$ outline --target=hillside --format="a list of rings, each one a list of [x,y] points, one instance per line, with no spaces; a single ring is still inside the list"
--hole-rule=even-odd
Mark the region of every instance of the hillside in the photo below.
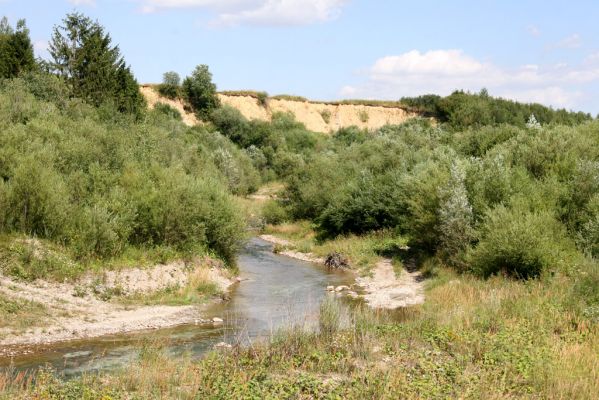
[[[419,115],[399,107],[317,102],[298,99],[268,98],[266,102],[266,106],[262,105],[258,99],[250,94],[245,95],[220,93],[218,96],[222,104],[236,108],[248,119],[270,121],[274,113],[281,112],[285,113],[290,112],[294,114],[297,121],[303,123],[307,129],[316,132],[327,133],[335,131],[341,128],[352,126],[374,130],[389,124],[400,124]],[[142,85],[141,90],[151,109],[158,102],[166,103],[177,109],[181,114],[186,125],[194,125],[198,121],[192,113],[187,112],[182,102],[178,100],[171,100],[161,96],[153,89],[153,85]]]

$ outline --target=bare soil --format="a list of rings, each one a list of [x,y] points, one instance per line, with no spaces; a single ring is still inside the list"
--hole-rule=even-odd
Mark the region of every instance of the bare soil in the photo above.
[[[76,339],[90,338],[113,334],[150,329],[164,328],[199,321],[202,308],[194,305],[176,306],[157,305],[153,306],[133,306],[121,304],[117,301],[103,300],[102,294],[117,292],[121,295],[140,293],[150,293],[170,287],[184,286],[197,268],[208,268],[207,277],[223,291],[238,280],[227,277],[227,272],[216,266],[209,267],[201,266],[190,267],[181,262],[167,264],[148,269],[130,269],[117,272],[108,272],[99,284],[97,278],[87,277],[76,283],[58,283],[42,281],[30,282],[17,281],[5,276],[0,276],[0,293],[10,298],[28,300],[43,304],[50,311],[48,317],[43,325],[31,327],[24,331],[13,331],[5,327],[0,327],[0,357],[3,353],[12,352],[14,346],[45,344]]]

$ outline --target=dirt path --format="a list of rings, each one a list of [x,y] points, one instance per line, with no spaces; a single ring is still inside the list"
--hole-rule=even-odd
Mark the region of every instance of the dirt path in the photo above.
[[[0,327],[0,356],[15,353],[14,346],[26,346],[43,344],[151,329],[165,328],[181,324],[202,321],[200,307],[190,305],[182,306],[157,305],[153,306],[129,306],[110,301],[104,301],[90,290],[84,291],[80,288],[90,284],[90,279],[83,280],[76,284],[66,283],[53,283],[42,281],[30,282],[20,282],[4,276],[0,276],[0,293],[9,298],[33,301],[44,305],[48,311],[48,319],[39,325],[23,331],[13,331],[5,327]],[[190,269],[182,263],[173,263],[168,265],[160,265],[150,269],[129,269],[117,273],[109,272],[104,278],[102,289],[109,290],[117,285],[120,291],[125,294],[148,293],[171,286],[184,286],[192,276],[197,276],[198,271],[203,274],[204,278],[214,283],[223,291],[237,281],[225,276],[223,271],[216,267],[197,269]]]
[[[373,308],[392,309],[420,304],[424,303],[424,289],[421,276],[419,272],[409,272],[404,269],[399,277],[397,277],[390,259],[383,259],[376,264],[371,277],[360,277],[356,279],[356,283],[366,292],[363,297],[367,304]]]
[[[399,277],[397,277],[391,259],[383,259],[377,263],[370,277],[356,277],[356,285],[360,287],[364,293],[360,295],[370,307],[382,309],[393,309],[420,304],[424,303],[424,287],[422,281],[422,275],[418,272],[410,272],[404,269]],[[301,260],[320,264],[324,264],[325,260],[311,253],[303,253],[286,249],[277,253],[279,254]],[[271,243],[285,247],[293,247],[293,243],[287,240],[270,235],[261,235],[260,238]]]

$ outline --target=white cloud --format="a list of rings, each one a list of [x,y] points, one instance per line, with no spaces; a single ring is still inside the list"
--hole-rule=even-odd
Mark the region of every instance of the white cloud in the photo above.
[[[152,13],[160,10],[194,8],[207,10],[217,15],[211,22],[212,26],[230,26],[246,24],[255,25],[281,26],[286,25],[303,25],[327,21],[337,17],[347,0],[210,0],[140,0],[142,4],[142,11],[146,13]]]
[[[414,96],[429,93],[447,95],[458,88],[475,92],[485,87],[494,95],[517,99],[523,101],[533,101],[560,107],[574,107],[585,95],[585,89],[594,84],[599,83],[599,57],[589,56],[583,64],[574,67],[564,64],[545,66],[533,64],[524,65],[516,68],[503,68],[488,62],[483,62],[465,54],[457,49],[422,52],[414,50],[395,56],[387,56],[376,60],[366,73],[366,80],[358,85],[344,86],[339,93],[344,97],[357,97],[398,99],[403,96]]]
[[[573,49],[581,47],[582,43],[582,42],[581,38],[579,34],[576,33],[562,39],[556,43],[550,46],[549,45],[550,49]]]
[[[68,2],[76,6],[82,5],[91,6],[95,6],[96,4],[96,0],[68,0]]]

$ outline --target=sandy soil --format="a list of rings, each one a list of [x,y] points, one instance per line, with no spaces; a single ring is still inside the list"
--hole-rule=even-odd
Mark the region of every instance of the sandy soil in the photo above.
[[[296,120],[304,124],[306,128],[314,132],[329,133],[344,127],[355,126],[372,130],[388,124],[400,124],[418,115],[399,108],[340,104],[340,105],[276,99],[268,99],[268,106],[265,107],[258,103],[256,98],[249,96],[236,96],[219,94],[218,96],[222,104],[231,106],[239,110],[246,118],[266,121],[270,121],[274,112],[292,112],[295,116]],[[165,103],[175,108],[181,113],[184,123],[190,127],[200,122],[193,113],[186,112],[181,101],[168,99],[160,96],[150,85],[142,85],[140,90],[152,109],[157,102]],[[328,123],[323,116],[328,114]]]
[[[355,282],[366,292],[362,296],[368,305],[373,308],[392,309],[420,304],[424,303],[424,290],[421,276],[419,272],[410,272],[403,270],[401,276],[397,277],[390,259],[384,259],[377,263],[371,277],[358,277]]]
[[[303,261],[319,264],[324,264],[325,259],[317,256],[312,253],[304,253],[287,249],[285,247],[293,247],[293,245],[290,241],[270,235],[260,235],[260,238],[270,243],[284,247],[285,248],[277,253],[278,254]]]
[[[393,309],[420,304],[424,303],[424,287],[422,282],[422,278],[419,272],[409,272],[404,269],[400,277],[396,276],[392,263],[390,259],[383,259],[377,263],[372,273],[372,276],[356,278],[356,285],[362,289],[363,294],[355,297],[363,298],[366,303],[373,308],[386,309]],[[302,253],[289,250],[278,252],[279,254],[306,261],[324,264],[324,259],[318,257],[311,253]],[[290,241],[270,235],[261,235],[260,237],[265,241],[285,247],[294,247]]]
[[[310,131],[328,133],[344,127],[355,126],[372,130],[388,124],[400,124],[418,115],[406,111],[400,108],[367,106],[343,104],[339,105],[317,103],[274,99],[269,99],[267,108],[259,105],[256,99],[250,96],[241,96],[219,95],[222,104],[228,105],[238,109],[246,118],[269,121],[274,112],[290,112],[294,114],[297,121],[302,122]],[[322,116],[329,113],[328,123]],[[367,120],[363,120],[363,116],[367,116]]]
[[[191,126],[198,124],[198,120],[193,113],[189,113],[185,111],[184,107],[182,102],[177,100],[173,100],[160,96],[152,87],[148,86],[141,86],[140,90],[142,94],[145,98],[147,102],[150,109],[154,108],[155,104],[158,102],[165,103],[178,110],[182,117],[182,120],[186,125]]]
[[[87,278],[76,284],[39,281],[32,283],[19,282],[4,276],[0,276],[0,292],[9,297],[34,301],[46,305],[49,311],[49,323],[39,327],[32,327],[24,332],[13,332],[5,328],[0,328],[0,347],[0,355],[15,352],[10,346],[45,344],[69,340],[96,337],[112,334],[169,327],[185,323],[201,321],[201,309],[195,306],[126,306],[116,302],[104,301],[96,295],[87,291],[83,294],[81,289],[93,284],[91,278]],[[103,291],[118,287],[123,294],[148,293],[172,286],[183,286],[195,271],[182,263],[174,263],[167,265],[159,265],[148,270],[132,269],[107,273],[105,279],[100,285]],[[237,281],[226,277],[226,272],[213,265],[207,273],[210,280],[224,290]]]

